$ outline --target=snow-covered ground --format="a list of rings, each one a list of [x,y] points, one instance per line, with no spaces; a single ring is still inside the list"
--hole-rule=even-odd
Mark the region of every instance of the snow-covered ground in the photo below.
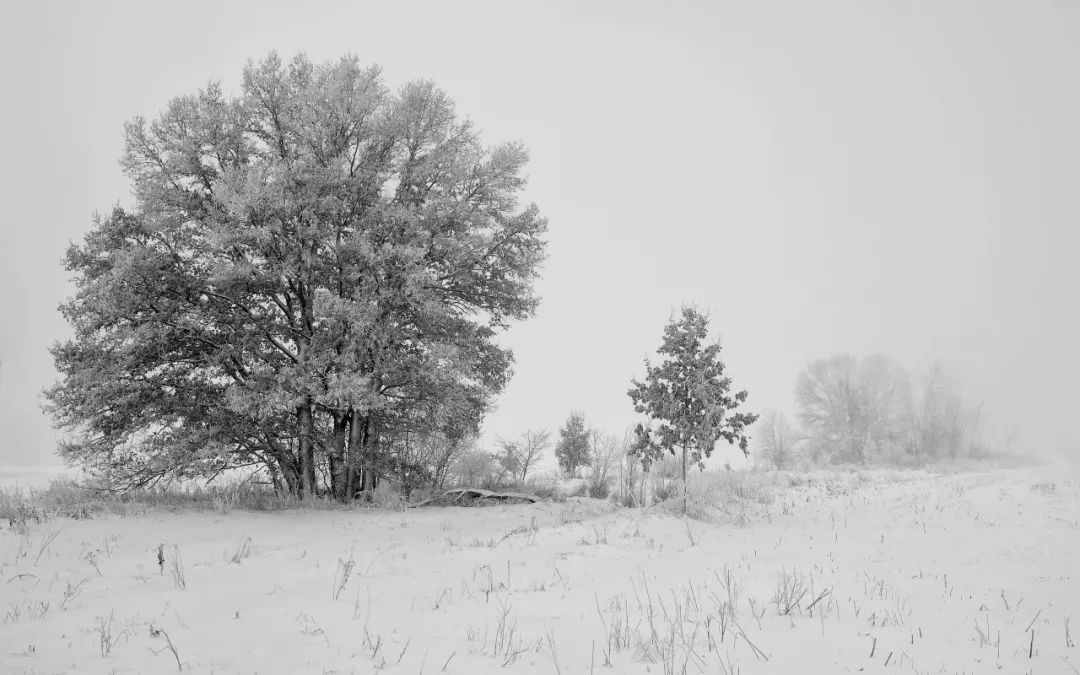
[[[783,489],[741,524],[708,524],[662,513],[626,510],[590,500],[481,508],[423,508],[404,511],[300,509],[274,512],[150,511],[136,515],[31,523],[24,534],[5,526],[0,537],[0,673],[164,673],[177,671],[205,673],[603,673],[830,673],[859,672],[974,673],[1080,673],[1080,543],[1080,476],[1051,468],[1034,468],[895,480],[895,472],[855,484],[818,482]],[[775,600],[785,583],[792,606]]]

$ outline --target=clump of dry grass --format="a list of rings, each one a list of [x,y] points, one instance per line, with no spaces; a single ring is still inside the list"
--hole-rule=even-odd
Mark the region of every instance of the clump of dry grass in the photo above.
[[[271,485],[251,480],[238,480],[215,483],[188,481],[122,491],[113,490],[103,483],[92,478],[79,481],[69,478],[58,478],[44,488],[0,487],[0,522],[6,518],[10,527],[20,533],[25,533],[28,527],[56,518],[87,519],[103,513],[125,516],[141,514],[154,508],[172,511],[203,510],[227,513],[233,510],[272,511],[301,508],[351,508],[326,499],[301,500],[294,496],[276,491]]]
[[[333,584],[333,599],[337,601],[350,580],[353,570],[356,565],[356,561],[351,555],[348,559],[339,558],[337,568],[335,572]]]
[[[6,519],[10,528],[21,534],[25,534],[31,524],[40,524],[53,518],[63,517],[77,519],[91,518],[95,513],[106,510],[106,504],[96,499],[94,494],[80,488],[70,479],[56,479],[46,488],[0,487],[0,519]]]
[[[180,590],[186,590],[187,586],[185,570],[181,553],[178,545],[174,545],[167,555],[167,566],[176,588]]]
[[[688,475],[685,514],[693,519],[716,523],[731,523],[742,526],[764,517],[775,500],[776,489],[759,473],[749,472],[717,471],[695,472]],[[663,487],[656,493],[657,497],[668,495],[665,499],[654,505],[664,512],[679,513],[685,511],[681,485],[669,489]]]
[[[806,577],[793,568],[790,572],[783,568],[777,575],[776,587],[773,600],[778,615],[787,616],[794,610],[799,609],[803,600],[809,591],[806,581]]]
[[[100,616],[96,617],[96,622],[95,631],[98,635],[99,640],[99,649],[102,657],[107,657],[118,642],[122,639],[126,639],[131,633],[125,628],[117,632],[114,625],[114,612],[111,610],[108,616]]]
[[[253,539],[249,536],[244,536],[238,543],[235,550],[228,560],[235,564],[240,564],[253,553]]]

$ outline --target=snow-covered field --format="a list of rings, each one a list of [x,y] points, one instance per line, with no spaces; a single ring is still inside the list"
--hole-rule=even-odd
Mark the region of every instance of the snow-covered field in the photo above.
[[[481,508],[429,508],[394,511],[298,509],[274,512],[154,510],[135,515],[30,523],[24,534],[5,526],[0,539],[0,673],[164,673],[177,671],[204,673],[603,673],[810,673],[877,672],[958,673],[1080,673],[1080,541],[1080,476],[1054,468],[1034,468],[941,476],[873,472],[857,482],[823,481],[780,489],[737,524],[706,524],[655,511],[643,513],[589,500]]]

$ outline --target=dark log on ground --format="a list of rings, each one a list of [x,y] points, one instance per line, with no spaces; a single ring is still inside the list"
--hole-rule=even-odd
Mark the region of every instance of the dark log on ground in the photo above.
[[[432,496],[418,503],[415,507],[432,506],[483,506],[495,504],[511,504],[534,503],[541,501],[536,496],[522,493],[498,492],[475,488],[454,488]]]

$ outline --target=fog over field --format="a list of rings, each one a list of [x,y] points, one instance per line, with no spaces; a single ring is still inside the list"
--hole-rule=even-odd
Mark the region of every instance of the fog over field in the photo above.
[[[496,2],[353,5],[339,3],[230,5],[117,2],[26,5],[6,9],[0,46],[10,102],[0,112],[8,137],[2,185],[4,246],[0,247],[0,464],[51,464],[58,435],[40,412],[40,392],[57,379],[46,347],[71,333],[55,307],[73,291],[59,262],[66,246],[89,231],[92,213],[131,203],[130,184],[119,169],[123,123],[138,115],[154,119],[170,100],[219,79],[226,93],[237,93],[242,65],[275,49],[286,59],[303,50],[316,62],[356,53],[360,64],[382,64],[388,84],[431,77],[491,143],[520,140],[531,150],[525,202],[535,201],[549,221],[548,258],[536,288],[542,302],[535,318],[512,327],[502,340],[516,353],[515,375],[483,427],[488,443],[532,427],[554,429],[571,409],[582,409],[598,427],[620,432],[635,421],[624,391],[658,343],[660,325],[685,301],[710,310],[732,372],[756,409],[792,410],[794,378],[809,361],[839,353],[886,354],[917,375],[939,360],[984,402],[988,437],[1017,451],[1075,453],[1080,437],[1071,421],[1080,370],[1076,251],[1080,95],[1072,85],[1080,65],[1080,9],[1066,2],[911,5],[891,3],[625,3],[537,3],[511,8]]]
[[[104,2],[13,4],[0,17],[5,162],[0,167],[0,673],[724,673],[1080,673],[1080,425],[1080,265],[1080,5],[1063,2],[531,2]]]

